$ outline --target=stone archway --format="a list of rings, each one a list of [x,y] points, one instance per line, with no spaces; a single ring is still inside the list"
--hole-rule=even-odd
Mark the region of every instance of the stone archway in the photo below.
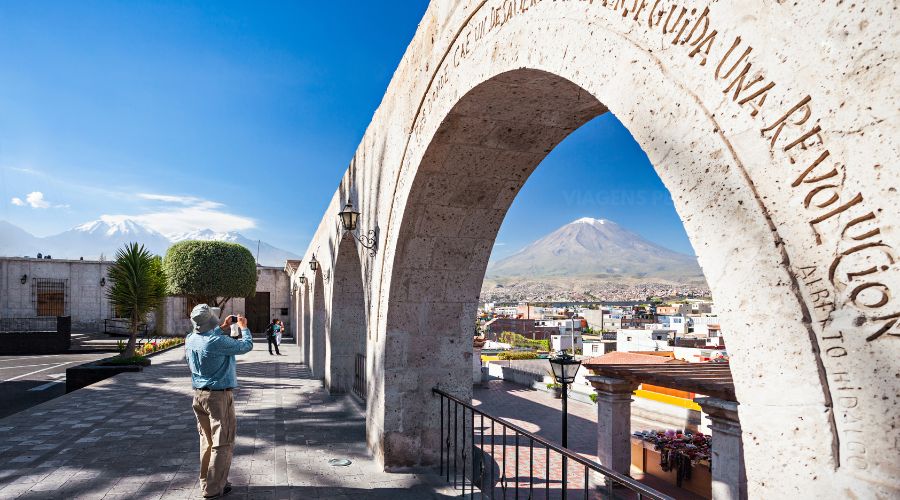
[[[305,362],[304,356],[305,342],[305,334],[307,319],[306,296],[306,288],[305,284],[292,284],[296,289],[294,293],[294,309],[295,313],[294,324],[294,337],[297,344],[300,355],[300,362]]]
[[[896,445],[900,311],[896,197],[896,85],[888,61],[896,60],[897,34],[891,27],[891,5],[885,2],[811,9],[794,4],[741,2],[630,2],[474,0],[431,4],[354,158],[303,260],[308,262],[317,248],[335,248],[342,236],[334,221],[346,191],[358,193],[363,226],[380,230],[379,251],[366,281],[372,366],[367,420],[369,445],[387,467],[429,463],[438,445],[429,390],[436,384],[464,396],[472,345],[468,337],[484,265],[505,210],[534,165],[578,124],[607,108],[631,131],[670,191],[730,330],[729,343],[743,429],[750,496],[894,496],[899,490]]]
[[[362,271],[356,242],[352,236],[344,235],[338,247],[331,287],[331,311],[326,335],[325,384],[332,393],[348,392],[352,387],[356,358],[357,354],[366,356],[366,307]]]
[[[315,271],[313,278],[314,282],[310,299],[310,310],[308,342],[308,363],[312,376],[317,379],[322,379],[325,375],[326,345],[326,333],[327,315],[323,277],[321,267]]]
[[[310,366],[311,360],[310,351],[313,313],[312,285],[308,280],[302,285],[303,297],[303,326],[302,335],[301,360],[305,365]]]

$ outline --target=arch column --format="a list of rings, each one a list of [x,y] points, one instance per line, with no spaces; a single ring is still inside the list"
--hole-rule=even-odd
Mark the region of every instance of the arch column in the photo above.
[[[325,303],[325,292],[321,266],[315,273],[310,300],[310,330],[307,338],[308,342],[307,356],[311,373],[314,378],[320,379],[324,378],[325,372],[326,333],[327,315]]]
[[[326,332],[325,383],[331,393],[348,393],[352,386],[355,374],[357,355],[366,355],[366,312],[361,265],[356,242],[352,236],[345,235],[340,243],[334,269],[331,299],[331,312]]]
[[[305,290],[304,285],[298,285],[295,294],[295,322],[294,333],[295,341],[299,349],[301,363],[305,362],[303,355],[305,342],[304,335],[306,321]]]

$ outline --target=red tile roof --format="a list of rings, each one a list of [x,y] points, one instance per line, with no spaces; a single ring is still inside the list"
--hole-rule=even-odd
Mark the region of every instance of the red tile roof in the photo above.
[[[600,356],[585,360],[583,364],[653,364],[678,363],[682,363],[683,361],[674,359],[671,353],[663,355],[647,354],[643,354],[631,352],[623,352],[615,351]]]
[[[302,261],[298,260],[288,259],[286,262],[286,268],[289,274],[293,274],[299,267]]]

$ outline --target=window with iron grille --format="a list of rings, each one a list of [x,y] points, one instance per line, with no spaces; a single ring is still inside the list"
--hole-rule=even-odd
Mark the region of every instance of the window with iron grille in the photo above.
[[[33,303],[35,307],[35,313],[37,317],[56,316],[66,316],[68,309],[68,280],[64,279],[56,279],[36,278],[32,280]]]
[[[193,298],[185,296],[183,297],[185,306],[185,311],[184,315],[189,318],[194,307],[201,303]]]

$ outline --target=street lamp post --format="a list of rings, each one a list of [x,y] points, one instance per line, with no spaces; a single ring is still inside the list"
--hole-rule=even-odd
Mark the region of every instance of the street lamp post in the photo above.
[[[557,356],[549,360],[555,378],[562,386],[562,447],[568,448],[567,437],[567,386],[574,382],[578,370],[581,364],[581,360],[576,360],[573,356],[562,350]],[[564,454],[562,458],[563,464],[562,493],[562,497],[566,499],[567,475],[567,458]]]
[[[551,366],[555,378],[562,386],[562,411],[563,415],[562,436],[562,445],[567,448],[567,386],[574,382],[578,370],[582,362],[577,360],[571,355],[562,350],[556,357],[550,359]]]

